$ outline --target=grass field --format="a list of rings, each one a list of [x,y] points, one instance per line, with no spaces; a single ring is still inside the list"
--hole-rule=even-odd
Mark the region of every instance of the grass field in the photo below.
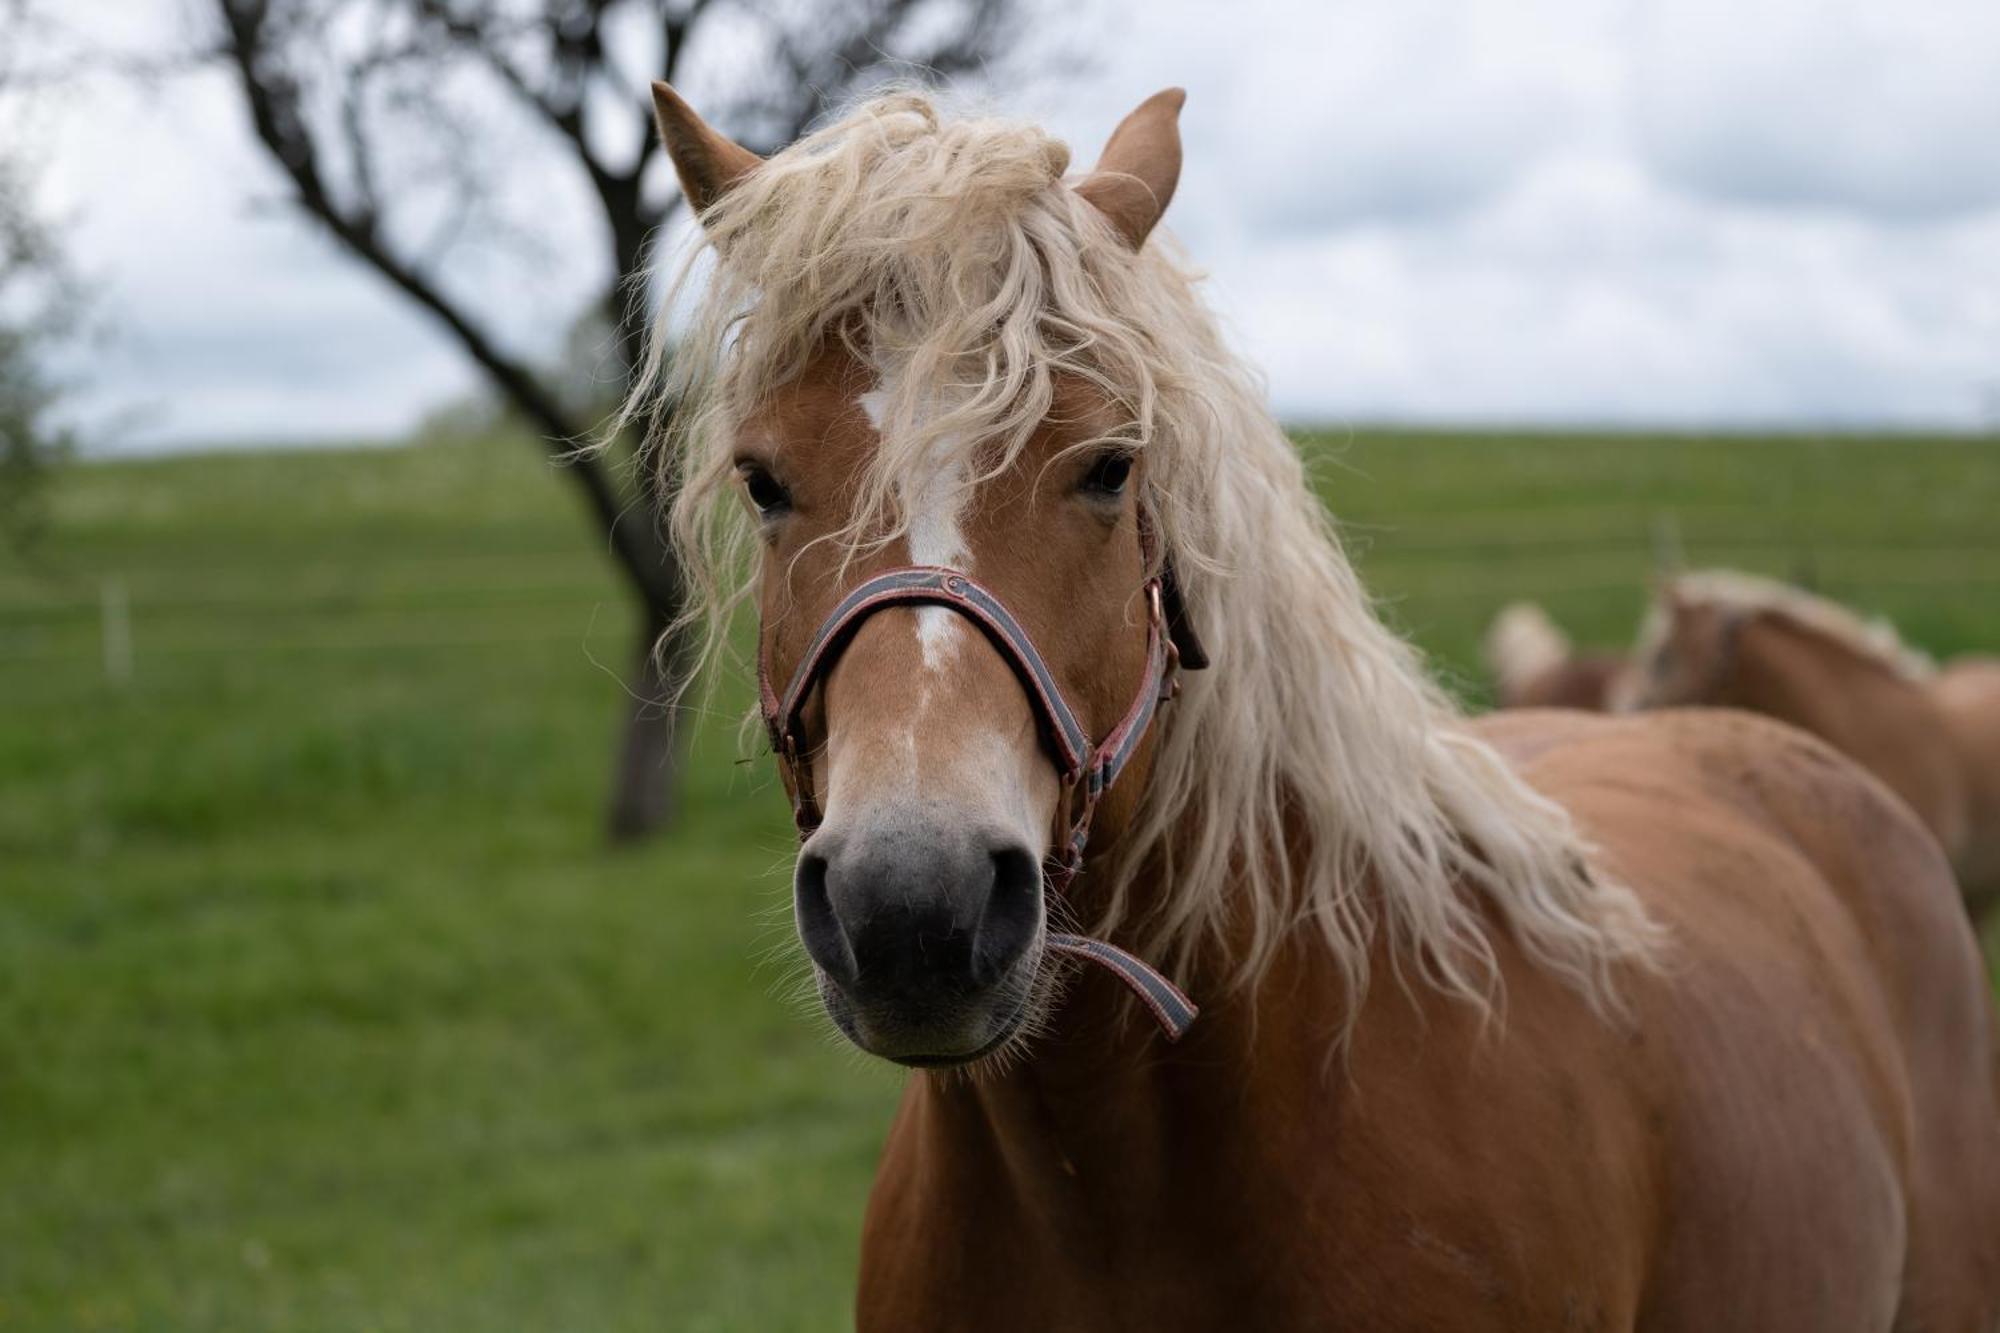
[[[60,487],[52,534],[34,566],[0,564],[0,1330],[546,1331],[831,1329],[846,1323],[858,1216],[898,1078],[840,1050],[784,996],[788,830],[765,763],[740,764],[732,719],[702,724],[680,830],[652,847],[612,854],[600,842],[600,808],[618,687],[598,664],[624,661],[626,612],[572,502],[525,446],[496,442],[381,451],[213,456],[80,468]],[[1797,575],[1896,620],[1935,653],[2000,644],[2000,443],[1967,441],[1586,439],[1366,435],[1311,443],[1318,474],[1386,608],[1475,702],[1477,634],[1503,599],[1535,594],[1587,641],[1629,638],[1657,532],[1675,532],[1689,559]],[[99,619],[106,584],[121,585],[133,611],[133,677],[107,680]]]

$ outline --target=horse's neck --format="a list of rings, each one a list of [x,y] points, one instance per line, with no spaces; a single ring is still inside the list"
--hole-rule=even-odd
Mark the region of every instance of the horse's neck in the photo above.
[[[1850,751],[1878,748],[1886,739],[1872,723],[1884,710],[1903,711],[1919,698],[1918,691],[1889,668],[1819,634],[1778,620],[1760,617],[1739,630],[1734,664],[1725,683],[1722,702],[1778,717],[1812,731]]]
[[[865,1326],[911,1327],[921,1307],[900,1304],[913,1291],[935,1290],[939,1299],[980,1300],[965,1284],[978,1274],[953,1258],[968,1251],[1006,1253],[1001,1272],[1033,1272],[1043,1310],[1011,1326],[1048,1326],[1059,1310],[1067,1327],[1124,1327],[1131,1290],[1182,1290],[1176,1276],[1194,1265],[1215,1272],[1258,1272],[1269,1260],[1272,1227],[1294,1217],[1302,1158],[1316,1171],[1336,1171],[1342,1107],[1352,1090],[1336,1047],[1346,1009],[1339,969],[1314,930],[1299,929],[1251,989],[1230,987],[1229,962],[1242,954],[1221,942],[1200,961],[1173,974],[1202,1010],[1183,1040],[1169,1045],[1122,986],[1098,968],[1078,969],[1020,1061],[973,1075],[930,1073],[913,1076],[884,1153],[864,1233],[861,1302]],[[1276,1290],[1253,1294],[1206,1288],[1183,1293],[1187,1301],[1233,1301],[1175,1311],[1188,1327],[1258,1326],[1256,1304],[1285,1300]],[[992,1295],[996,1308],[1018,1312],[1018,1292]]]
[[[1874,773],[1908,802],[1948,847],[1962,836],[1963,796],[1942,719],[1926,691],[1881,662],[1809,630],[1766,619],[1745,626],[1740,633],[1736,662],[1721,702],[1777,717],[1818,735]]]
[[[1179,1240],[1214,1232],[1217,1245],[1248,1230],[1269,1191],[1284,1189],[1286,1171],[1266,1168],[1297,1128],[1329,1122],[1328,1101],[1347,1091],[1335,1045],[1341,1012],[1334,970],[1317,949],[1305,945],[1280,958],[1254,995],[1225,993],[1220,975],[1182,977],[1204,1009],[1181,1043],[1169,1046],[1115,982],[1094,968],[1077,976],[1023,1061],[976,1077],[920,1075],[910,1090],[897,1133],[928,1171],[950,1174],[952,1197],[977,1196],[992,1210],[1054,1245],[1091,1254],[1107,1233],[1131,1239],[1168,1231]]]

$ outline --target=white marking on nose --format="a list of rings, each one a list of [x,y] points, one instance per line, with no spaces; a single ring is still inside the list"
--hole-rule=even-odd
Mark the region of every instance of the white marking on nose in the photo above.
[[[972,561],[960,521],[960,510],[966,498],[965,476],[968,462],[958,440],[948,435],[936,441],[930,455],[918,469],[918,475],[903,485],[909,514],[908,545],[912,564],[942,566],[971,573]],[[966,628],[958,614],[940,607],[919,607],[917,615],[917,633],[925,665],[932,672],[941,671],[954,654]],[[882,429],[888,403],[895,389],[890,372],[885,372],[874,388],[856,397],[857,404],[878,432]]]

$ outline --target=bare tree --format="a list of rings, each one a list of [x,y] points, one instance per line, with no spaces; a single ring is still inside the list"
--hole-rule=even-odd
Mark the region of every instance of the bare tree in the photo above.
[[[586,314],[609,330],[604,398],[625,389],[644,339],[630,297],[643,275],[648,241],[682,204],[653,146],[646,82],[696,80],[715,119],[749,146],[769,153],[796,137],[830,106],[887,77],[949,78],[980,75],[1025,26],[1022,0],[282,0],[200,0],[209,24],[201,51],[227,68],[261,143],[289,186],[290,202],[405,297],[437,320],[516,414],[530,425],[582,495],[639,610],[629,712],[622,728],[609,818],[614,837],[634,837],[657,827],[673,809],[679,758],[669,685],[688,660],[682,644],[665,636],[683,602],[681,578],[644,480],[652,471],[573,451],[598,423],[511,345],[476,285],[454,277],[469,250],[489,273],[533,266],[495,246],[495,238],[533,239],[499,201],[523,169],[493,121],[495,107],[512,108],[539,150],[582,176],[600,223],[601,285]]]
[[[0,540],[24,557],[33,548],[45,522],[44,499],[52,471],[72,452],[74,429],[60,414],[68,383],[50,367],[55,352],[84,332],[88,294],[67,260],[54,226],[34,206],[35,165],[16,152],[13,136],[20,131],[20,106],[0,105]],[[19,44],[33,38],[32,15],[23,0],[0,0],[0,96],[13,97],[21,84]]]
[[[52,470],[71,452],[72,430],[58,415],[65,385],[49,368],[49,352],[78,332],[83,296],[46,223],[31,209],[26,171],[17,163],[0,160],[0,539],[25,555],[40,535],[44,517],[42,500]]]

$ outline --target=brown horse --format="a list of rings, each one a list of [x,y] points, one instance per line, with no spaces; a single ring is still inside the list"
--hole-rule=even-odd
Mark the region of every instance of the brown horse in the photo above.
[[[1906,648],[1888,624],[1864,621],[1846,608],[1788,585],[1730,570],[1685,575],[1664,585],[1641,636],[1631,700],[1635,707],[1714,705],[1765,713],[1812,732],[1868,768],[1911,807],[1947,850],[1975,917],[2000,896],[2000,660],[1968,659],[1940,671],[1926,658]]]
[[[1936,842],[1879,784],[1817,740],[1758,718],[1713,710],[1623,718],[1522,711],[1468,724],[1373,613],[1253,375],[1231,353],[1157,222],[1180,174],[1177,90],[1151,98],[1119,127],[1092,173],[1067,179],[1068,150],[1029,125],[948,117],[916,93],[878,99],[767,161],[718,136],[662,85],[660,126],[714,256],[657,340],[652,390],[627,410],[666,425],[676,538],[717,634],[737,598],[758,604],[762,709],[802,833],[795,916],[827,1012],[860,1048],[912,1067],[863,1228],[858,1321],[862,1329],[1989,1330],[2000,1320],[2000,1141],[1994,1017],[1979,959]],[[1203,1008],[1193,1026],[1155,967],[1172,971]]]
[[[1629,658],[1621,653],[1577,653],[1569,638],[1538,604],[1521,600],[1503,607],[1491,624],[1481,647],[1495,683],[1495,703],[1501,708],[1556,707],[1600,711],[1620,711],[1630,677]]]

